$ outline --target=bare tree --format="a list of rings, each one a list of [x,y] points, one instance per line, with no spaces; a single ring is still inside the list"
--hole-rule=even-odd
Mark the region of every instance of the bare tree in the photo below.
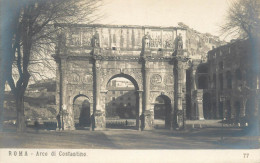
[[[12,1],[6,0],[0,5],[6,6],[13,10],[13,15],[14,19],[9,20],[4,29],[10,31],[6,37],[9,41],[5,41],[2,45],[7,47],[2,51],[6,58],[2,58],[2,63],[5,63],[5,67],[1,67],[1,91],[4,87],[5,80],[7,81],[15,97],[17,113],[17,131],[24,131],[25,127],[24,105],[24,95],[28,85],[31,74],[29,70],[29,67],[33,61],[37,60],[42,53],[40,53],[40,48],[53,47],[54,37],[57,28],[49,24],[60,23],[76,23],[83,22],[88,23],[94,21],[98,16],[95,12],[101,4],[101,0],[10,0]],[[19,76],[17,81],[14,80],[12,72],[12,64],[15,63]],[[49,62],[45,62],[45,64],[50,66]],[[8,9],[5,14],[9,14]],[[44,57],[40,57],[41,61]],[[15,7],[11,5],[16,4]]]
[[[227,12],[226,21],[222,27],[221,25],[221,33],[227,36],[243,38],[251,38],[254,36],[259,34],[260,24],[260,0],[232,0],[230,4],[230,6]]]

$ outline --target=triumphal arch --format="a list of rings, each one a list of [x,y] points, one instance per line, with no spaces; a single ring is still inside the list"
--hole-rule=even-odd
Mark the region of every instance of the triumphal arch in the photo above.
[[[73,108],[74,102],[76,98],[81,97],[87,99],[90,110],[88,114],[89,122],[94,130],[101,130],[106,128],[106,105],[107,83],[117,77],[122,77],[126,78],[132,82],[135,88],[137,99],[136,129],[145,130],[153,129],[154,121],[154,108],[155,100],[159,95],[171,102],[167,114],[167,122],[166,124],[168,128],[179,128],[183,126],[185,109],[185,99],[183,86],[185,86],[185,66],[188,60],[185,54],[186,44],[186,30],[178,27],[131,26],[103,25],[76,25],[60,24],[55,27],[60,30],[57,39],[55,59],[57,63],[57,90],[56,101],[57,103],[61,127],[65,130],[71,130],[75,129],[74,119],[76,112]]]

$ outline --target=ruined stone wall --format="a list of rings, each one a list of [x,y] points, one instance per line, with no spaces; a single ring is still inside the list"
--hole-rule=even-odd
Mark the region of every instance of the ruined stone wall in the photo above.
[[[211,51],[208,54],[210,65],[209,73],[211,89],[213,90],[214,97],[215,98],[211,100],[216,102],[217,107],[223,109],[223,117],[230,120],[238,121],[240,119],[246,116],[246,112],[255,112],[258,104],[257,100],[258,96],[255,91],[259,88],[259,81],[257,85],[259,74],[253,73],[252,60],[252,52],[250,48],[250,42],[247,40],[238,40],[238,41],[227,44]],[[216,80],[214,80],[214,76],[216,76]],[[220,115],[216,117],[222,117],[222,115]]]

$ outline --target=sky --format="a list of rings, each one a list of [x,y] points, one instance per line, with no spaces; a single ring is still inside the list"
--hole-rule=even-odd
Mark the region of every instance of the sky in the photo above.
[[[104,18],[98,23],[107,24],[130,25],[144,25],[167,26],[177,26],[178,22],[182,22],[192,28],[200,32],[205,33],[210,33],[219,36],[219,26],[224,23],[226,12],[228,8],[230,0],[104,0],[105,5],[101,9],[104,14]]]

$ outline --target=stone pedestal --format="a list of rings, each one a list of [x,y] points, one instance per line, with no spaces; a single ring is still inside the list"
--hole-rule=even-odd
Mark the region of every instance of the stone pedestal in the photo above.
[[[149,110],[145,110],[142,116],[143,118],[143,124],[144,122],[142,129],[145,130],[151,130],[153,129],[154,117],[153,119],[154,115],[153,111]]]
[[[183,124],[184,120],[183,118],[184,118],[183,110],[178,110],[177,113],[177,123],[179,128],[183,128],[184,126],[184,122]]]
[[[203,100],[202,99],[198,99],[197,102],[197,111],[198,111],[197,115],[197,119],[200,120],[204,120],[203,109]]]
[[[95,127],[94,125],[94,130],[104,130],[106,127],[105,115],[105,111],[97,110],[94,112],[94,121]]]
[[[72,111],[73,110],[68,110],[68,108],[64,107],[62,108],[67,110],[63,110],[63,115],[64,127],[63,125],[64,129],[65,130],[75,130],[74,122],[72,114],[73,114]]]

